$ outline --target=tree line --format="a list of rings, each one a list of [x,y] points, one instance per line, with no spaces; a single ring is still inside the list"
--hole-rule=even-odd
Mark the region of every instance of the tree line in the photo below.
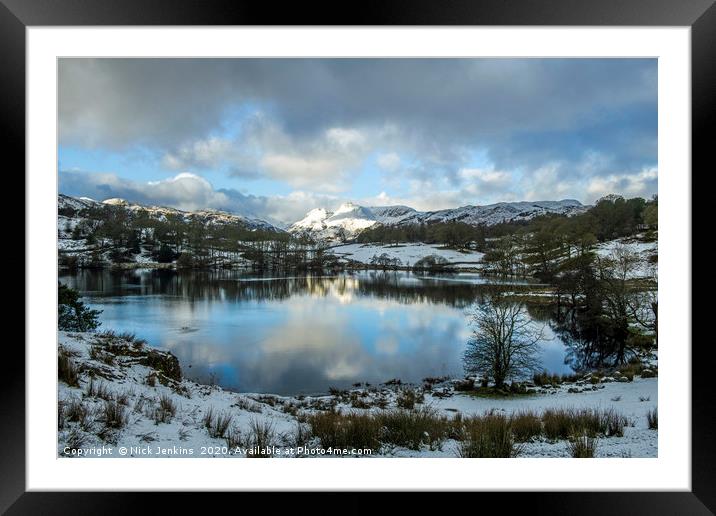
[[[553,238],[575,248],[585,248],[595,243],[632,235],[638,232],[656,228],[658,208],[656,197],[648,201],[640,197],[628,199],[612,195],[602,199],[584,213],[570,216],[555,214],[540,215],[529,220],[505,222],[493,225],[472,225],[457,221],[420,223],[392,226],[376,224],[358,234],[357,241],[361,243],[395,244],[408,242],[415,243],[442,244],[450,247],[488,251],[495,246],[494,242],[507,237],[523,239],[530,235],[536,235],[535,245],[543,247],[550,245]]]
[[[61,215],[70,216],[79,215],[84,218],[72,227],[70,234],[73,240],[84,240],[91,251],[84,266],[99,267],[105,265],[105,256],[113,263],[131,262],[142,252],[148,253],[154,261],[161,263],[176,262],[178,268],[195,268],[218,267],[242,260],[250,261],[253,267],[262,270],[309,270],[334,266],[336,258],[326,251],[327,246],[305,235],[295,236],[282,231],[250,226],[237,221],[221,223],[207,215],[195,214],[167,213],[160,217],[154,216],[147,210],[140,209],[129,210],[121,206],[106,205],[84,209],[79,212],[69,209],[61,211]],[[75,256],[67,255],[62,258],[67,266],[77,265]]]

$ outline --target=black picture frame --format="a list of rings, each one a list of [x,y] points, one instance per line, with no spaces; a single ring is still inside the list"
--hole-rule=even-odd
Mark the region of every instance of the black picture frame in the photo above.
[[[399,0],[365,1],[355,4],[312,2],[254,2],[235,0],[0,0],[0,105],[3,154],[19,170],[25,170],[25,31],[28,26],[139,25],[419,25],[686,26],[691,27],[692,119],[692,169],[706,173],[706,163],[711,164],[713,131],[716,124],[716,0]],[[715,409],[709,375],[713,362],[708,359],[708,341],[692,343],[692,488],[691,492],[543,493],[510,493],[511,502],[529,504],[530,510],[555,514],[712,514],[716,509],[714,434],[712,415]],[[148,494],[126,493],[51,493],[25,492],[25,463],[25,349],[6,342],[3,360],[15,365],[5,370],[2,381],[2,414],[0,424],[0,510],[12,514],[94,514],[146,510]],[[163,512],[167,513],[186,504],[186,495],[160,493]],[[319,499],[322,505],[361,508],[361,503],[353,504],[342,494]],[[481,493],[469,503],[487,508],[499,493]]]

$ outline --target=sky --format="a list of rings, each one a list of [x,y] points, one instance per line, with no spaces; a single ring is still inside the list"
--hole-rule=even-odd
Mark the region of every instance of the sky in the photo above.
[[[96,59],[59,59],[58,123],[59,133],[58,169],[60,193],[103,200],[112,197],[188,210],[219,209],[257,217],[283,225],[301,219],[309,209],[321,207],[331,210],[348,201],[367,206],[407,205],[419,210],[433,210],[506,201],[576,199],[588,205],[608,193],[647,198],[657,193],[657,59]]]

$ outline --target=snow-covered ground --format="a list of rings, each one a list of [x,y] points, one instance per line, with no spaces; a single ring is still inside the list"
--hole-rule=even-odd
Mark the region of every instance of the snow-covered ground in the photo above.
[[[91,457],[101,449],[106,457],[134,457],[145,456],[168,457],[245,457],[248,446],[232,448],[226,438],[211,437],[204,421],[208,413],[230,417],[227,433],[240,442],[252,433],[251,427],[272,428],[266,442],[284,454],[300,445],[310,449],[321,445],[315,439],[301,442],[297,435],[300,417],[333,408],[338,411],[376,412],[394,408],[403,386],[384,385],[351,391],[353,402],[344,394],[298,397],[229,392],[216,386],[203,385],[184,379],[176,381],[160,372],[173,364],[174,357],[170,353],[154,352],[146,345],[137,345],[121,337],[103,338],[101,334],[59,332],[59,343],[79,370],[79,386],[71,387],[62,381],[58,383],[58,396],[61,408],[58,412],[58,456],[77,456],[79,449]],[[657,379],[635,377],[632,382],[618,382],[605,379],[595,385],[588,382],[537,389],[534,394],[509,398],[485,398],[454,390],[451,380],[439,381],[432,390],[423,392],[420,387],[409,387],[425,397],[419,406],[428,406],[447,417],[478,415],[491,411],[508,415],[523,410],[531,410],[538,414],[549,408],[572,408],[613,409],[630,420],[622,437],[605,437],[598,440],[596,457],[657,457],[658,431],[648,429],[646,413],[658,403]],[[407,457],[455,457],[458,442],[446,439],[436,450],[424,446],[418,450],[386,445],[374,452],[373,456]],[[568,457],[567,442],[537,438],[523,445],[522,457]],[[114,400],[127,422],[119,428],[108,430],[103,414],[107,399]],[[162,397],[174,407],[174,413],[160,419]],[[81,422],[75,421],[78,407],[84,415]],[[365,408],[356,407],[355,400],[366,402]],[[70,414],[74,404],[75,418]]]
[[[500,399],[481,398],[468,395],[455,395],[449,398],[439,399],[433,404],[442,411],[456,410],[464,415],[480,415],[492,409],[507,414],[528,410],[540,413],[547,409],[572,408],[613,409],[630,420],[635,426],[625,428],[624,436],[604,438],[598,441],[597,455],[603,457],[620,457],[628,455],[635,457],[657,457],[657,430],[649,430],[646,415],[648,411],[657,407],[658,403],[657,378],[636,378],[630,382],[616,382],[602,383],[594,390],[587,388],[576,394],[569,392],[570,385],[564,385],[537,396]],[[564,442],[553,443],[541,440],[524,444],[524,456],[537,457],[568,457],[569,453]]]
[[[397,246],[369,244],[361,244],[355,243],[333,247],[329,250],[338,256],[369,265],[373,256],[379,256],[385,253],[392,259],[398,258],[403,266],[414,265],[416,261],[429,255],[440,255],[459,268],[472,268],[479,267],[484,254],[476,251],[464,252],[437,246],[420,243],[413,243],[401,244]]]
[[[644,242],[632,237],[609,241],[596,245],[595,250],[597,256],[604,258],[612,256],[615,251],[620,247],[631,253],[634,253],[638,259],[633,268],[628,274],[628,278],[635,278],[654,277],[657,266],[657,264],[650,261],[650,257],[658,254],[658,241],[650,242]]]

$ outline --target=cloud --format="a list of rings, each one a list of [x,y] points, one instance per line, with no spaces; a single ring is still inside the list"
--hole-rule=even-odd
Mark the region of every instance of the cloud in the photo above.
[[[89,197],[99,200],[115,197],[124,198],[133,202],[172,206],[184,210],[195,210],[207,208],[226,209],[235,202],[227,193],[215,190],[207,180],[194,174],[184,173],[159,181],[139,182],[123,179],[112,173],[99,173],[89,174],[80,172],[60,171],[60,191],[73,195],[80,195]]]
[[[460,178],[466,186],[467,191],[474,195],[488,196],[497,192],[503,192],[513,185],[514,179],[511,173],[503,171],[488,169],[466,168],[460,170],[458,174]]]
[[[535,200],[560,200],[568,198],[573,199],[573,198],[580,199],[584,202],[589,202],[589,199],[585,199],[583,183],[573,179],[568,175],[563,173],[563,168],[562,164],[556,163],[550,163],[523,175],[520,181],[520,191],[523,192],[524,199]]]
[[[361,166],[368,154],[367,135],[357,128],[331,127],[310,139],[298,139],[286,133],[278,123],[259,111],[246,121],[235,138],[225,138],[211,137],[191,142],[182,146],[176,151],[165,154],[162,162],[171,169],[217,170],[222,169],[234,176],[247,178],[264,177],[285,182],[294,188],[310,188],[316,191],[339,192],[350,187],[347,175]]]
[[[653,59],[99,59],[69,58],[59,60],[59,137],[61,146],[126,154],[131,149],[144,148],[161,157],[160,165],[173,172],[189,171],[198,174],[211,170],[246,179],[267,178],[280,181],[297,190],[350,196],[353,178],[366,166],[374,163],[394,184],[409,185],[412,180],[442,188],[432,196],[470,198],[478,202],[502,192],[505,196],[548,193],[549,184],[573,193],[576,187],[615,185],[639,191],[637,184],[618,179],[657,166],[657,61]],[[490,165],[476,167],[472,160],[478,151]],[[549,167],[557,167],[559,179],[541,177]],[[574,196],[585,200],[586,189]]]
[[[657,178],[658,176],[656,168],[649,168],[634,174],[614,174],[603,177],[596,177],[590,180],[587,186],[586,190],[591,198],[592,202],[601,197],[610,193],[619,192],[628,197],[641,197],[648,198],[657,193]]]
[[[525,135],[549,132],[555,134],[583,126],[603,129],[624,116],[626,106],[633,111],[628,116],[645,116],[656,107],[656,60],[650,59],[72,59],[59,60],[60,141],[119,147],[138,142],[151,142],[170,147],[203,137],[226,122],[229,115],[242,106],[261,105],[271,110],[292,136],[320,133],[331,127],[380,126],[391,123],[401,128],[412,141],[437,142],[438,146],[472,144],[475,138],[502,139],[519,131]],[[656,135],[651,123],[636,129]]]
[[[296,188],[309,188],[315,191],[338,192],[348,189],[351,185],[347,175],[361,166],[367,155],[364,136],[358,130],[342,128],[330,128],[321,135],[310,141],[297,141],[282,133],[280,137],[266,142],[263,155],[258,162],[259,167],[271,178],[283,181]]]
[[[200,139],[183,145],[174,151],[164,155],[162,159],[165,167],[172,170],[199,169],[216,169],[221,167],[227,161],[241,160],[241,156],[236,152],[230,140],[217,137],[210,137],[205,139]]]
[[[180,173],[172,177],[157,181],[142,182],[123,179],[112,173],[92,173],[73,171],[59,171],[60,192],[70,195],[84,196],[99,200],[118,197],[133,202],[152,205],[167,206],[189,211],[201,209],[217,209],[263,219],[280,226],[285,226],[302,218],[310,209],[320,206],[335,208],[343,201],[339,198],[330,196],[322,196],[300,191],[294,191],[287,195],[267,196],[246,195],[234,189],[216,189],[205,179],[192,173]]]
[[[401,165],[401,161],[400,157],[397,153],[391,152],[392,153],[381,154],[377,159],[377,163],[380,168],[385,171],[391,172],[395,172],[399,169]]]
[[[457,189],[447,190],[442,189],[430,181],[412,181],[408,191],[405,195],[390,195],[383,191],[376,196],[360,199],[360,203],[367,206],[379,206],[402,205],[408,206],[419,211],[432,211],[457,207],[475,203],[468,192]]]

